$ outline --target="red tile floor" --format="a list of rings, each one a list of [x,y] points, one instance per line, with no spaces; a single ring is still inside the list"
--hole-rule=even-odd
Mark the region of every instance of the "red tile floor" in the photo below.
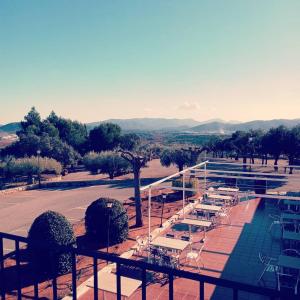
[[[260,203],[260,199],[253,199],[240,203],[231,209],[231,220],[230,224],[222,224],[207,232],[204,249],[201,256],[205,266],[200,270],[201,274],[224,278],[254,285],[263,284],[269,287],[275,288],[275,274],[270,272],[264,276],[264,282],[258,283],[257,281],[263,268],[258,259],[258,253],[261,251],[269,255],[278,256],[280,249],[280,244],[278,240],[271,235],[268,231],[270,225],[269,212],[273,209],[273,205],[268,203],[264,206]],[[179,278],[174,279],[174,299],[199,299],[199,283],[190,280]],[[154,283],[147,284],[147,299],[156,300],[168,299],[168,281],[162,281]],[[232,299],[232,290],[205,284],[205,299]],[[247,293],[239,293],[239,299],[264,299],[263,297]],[[99,290],[99,299],[116,299],[116,295],[110,294]],[[141,287],[128,299],[133,300],[141,300]],[[93,299],[93,291],[92,289],[79,299]],[[185,270],[193,272],[199,272],[195,266],[185,266],[181,267]],[[193,236],[194,246],[197,246],[197,239],[204,233],[195,233]]]

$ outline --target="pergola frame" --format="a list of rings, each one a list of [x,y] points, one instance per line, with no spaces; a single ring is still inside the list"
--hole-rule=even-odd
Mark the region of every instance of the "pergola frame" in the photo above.
[[[158,186],[161,188],[166,188],[178,191],[182,191],[182,205],[183,219],[185,216],[185,191],[191,191],[198,192],[198,189],[188,188],[185,187],[185,181],[186,175],[191,175],[191,174],[197,178],[204,178],[204,191],[206,191],[207,185],[207,177],[218,178],[231,178],[251,180],[266,180],[266,184],[268,181],[281,182],[286,182],[290,180],[300,180],[300,174],[282,174],[274,173],[252,172],[242,171],[240,170],[236,171],[232,171],[217,169],[207,169],[208,164],[222,165],[241,166],[263,166],[260,164],[249,164],[225,162],[214,162],[207,160],[188,168],[159,180],[146,186],[141,187],[141,191],[148,191],[148,240],[150,243],[151,229],[151,193],[152,189]],[[300,197],[296,197],[283,195],[263,194],[260,194],[253,192],[247,192],[247,195],[250,196],[263,198],[276,199],[280,200],[283,199],[296,200],[300,201]],[[175,187],[163,185],[162,184],[178,176],[182,176],[182,187]],[[282,168],[289,167],[300,167],[298,166],[288,166],[277,166]],[[202,175],[194,175],[199,172],[205,173]],[[235,175],[225,176],[228,174],[241,174],[241,175]],[[224,173],[220,175],[212,174],[209,173]],[[222,191],[223,194],[230,194],[230,192],[226,192]],[[252,175],[251,177],[245,176],[240,176],[243,175]],[[289,177],[287,178],[275,178],[277,177]],[[245,192],[239,192],[239,194],[245,194]],[[264,176],[266,177],[259,177]]]

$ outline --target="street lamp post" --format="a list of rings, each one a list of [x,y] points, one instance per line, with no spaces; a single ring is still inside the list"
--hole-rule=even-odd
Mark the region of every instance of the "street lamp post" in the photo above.
[[[38,174],[39,188],[41,188],[41,183],[40,168],[40,158],[41,150],[37,150],[38,165]]]
[[[110,211],[113,205],[113,203],[112,202],[108,202],[106,205],[106,206],[108,210],[108,220],[107,235],[107,253],[109,253],[109,246],[110,242],[109,238],[110,224]],[[108,264],[108,261],[107,262]]]

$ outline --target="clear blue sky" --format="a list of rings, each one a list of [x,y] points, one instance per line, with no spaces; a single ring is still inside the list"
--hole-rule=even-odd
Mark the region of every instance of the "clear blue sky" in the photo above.
[[[21,119],[33,105],[45,116],[52,110],[63,116],[82,121],[95,121],[111,118],[150,117],[164,117],[193,118],[199,120],[222,118],[226,120],[244,120],[300,117],[300,0],[198,0],[192,1],[172,0],[106,0],[101,1],[51,0],[36,1],[0,0],[0,124]]]

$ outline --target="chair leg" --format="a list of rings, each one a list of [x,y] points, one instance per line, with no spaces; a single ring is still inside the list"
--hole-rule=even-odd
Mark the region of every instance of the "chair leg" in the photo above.
[[[258,280],[258,282],[260,282],[267,269],[269,265],[265,266],[265,267],[262,272]]]

